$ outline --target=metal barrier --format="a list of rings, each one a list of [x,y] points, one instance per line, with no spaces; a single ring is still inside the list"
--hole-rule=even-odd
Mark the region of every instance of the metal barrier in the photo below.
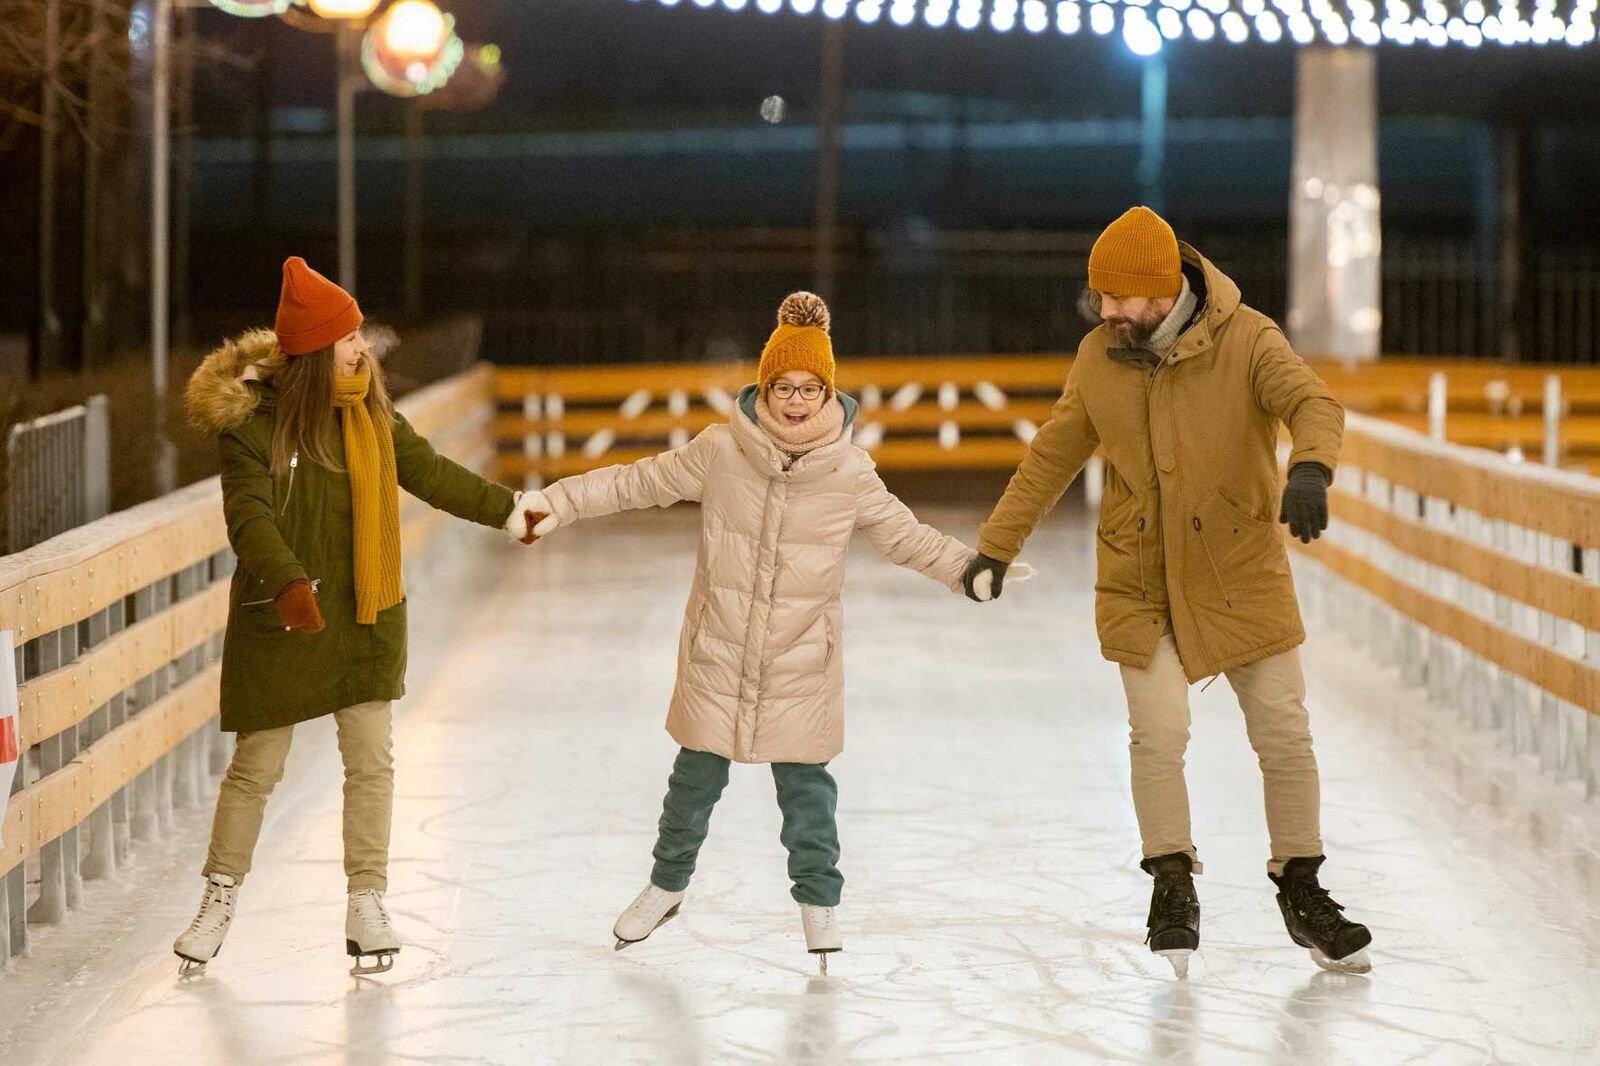
[[[1600,480],[1531,465],[1517,466],[1489,453],[1433,440],[1402,428],[1352,414],[1330,503],[1333,523],[1322,540],[1296,548],[1307,605],[1343,628],[1472,726],[1500,731],[1514,752],[1536,754],[1543,769],[1563,781],[1580,781],[1589,798],[1600,794]]]
[[[6,504],[7,552],[14,553],[109,513],[110,446],[106,396],[96,395],[82,405],[11,426],[7,441],[7,493]]]
[[[4,819],[0,863],[0,962],[27,951],[30,925],[59,922],[80,902],[83,880],[114,877],[137,843],[169,832],[175,810],[204,803],[231,753],[231,737],[208,727],[216,716],[222,639],[233,558],[227,543],[218,480],[212,479],[87,525],[0,561],[0,629],[12,630],[17,646],[22,759]],[[491,371],[481,367],[409,396],[398,406],[439,451],[481,471],[493,461]],[[408,497],[401,513],[409,587],[426,587],[442,525],[436,512]]]
[[[753,364],[678,364],[559,368],[499,368],[495,388],[502,410],[497,422],[502,477],[552,479],[616,462],[626,462],[681,444],[705,426],[728,417],[737,389],[755,377]],[[1037,427],[1047,418],[1072,362],[1067,354],[907,359],[852,359],[841,361],[838,384],[861,402],[855,437],[884,469],[1001,469],[1015,466]],[[1421,429],[1430,423],[1430,389],[1441,366],[1449,366],[1443,402],[1449,411],[1446,439],[1513,455],[1541,454],[1552,431],[1556,437],[1555,461],[1600,470],[1600,368],[1515,367],[1485,362],[1389,359],[1355,366],[1321,359],[1312,363],[1350,410]],[[1551,392],[1550,377],[1559,376],[1558,392]]]

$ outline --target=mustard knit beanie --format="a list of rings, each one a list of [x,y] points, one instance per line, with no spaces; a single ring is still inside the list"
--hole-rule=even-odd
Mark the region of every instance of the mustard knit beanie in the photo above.
[[[800,291],[791,294],[783,300],[778,312],[778,325],[767,341],[762,353],[758,369],[758,384],[764,390],[785,372],[806,371],[815,374],[832,393],[835,386],[835,359],[829,334],[831,319],[827,306],[820,297],[810,292]]]
[[[1088,266],[1089,287],[1097,292],[1123,296],[1160,298],[1178,296],[1182,286],[1181,257],[1173,229],[1149,207],[1139,206],[1129,210],[1104,230],[1091,249]]]

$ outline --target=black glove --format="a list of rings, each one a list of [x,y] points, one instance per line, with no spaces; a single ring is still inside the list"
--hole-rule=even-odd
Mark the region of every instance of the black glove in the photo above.
[[[981,553],[976,553],[968,565],[963,575],[963,587],[968,598],[978,602],[986,602],[976,594],[974,583],[980,574],[988,572],[993,574],[990,599],[997,600],[1001,594],[1004,577],[1010,565]]]
[[[1327,488],[1332,479],[1331,471],[1319,463],[1303,462],[1296,464],[1290,469],[1281,505],[1279,521],[1288,524],[1292,535],[1306,543],[1318,538],[1328,525]]]

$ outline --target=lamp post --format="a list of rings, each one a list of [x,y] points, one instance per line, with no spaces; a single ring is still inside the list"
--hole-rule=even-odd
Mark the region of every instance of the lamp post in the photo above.
[[[155,476],[157,492],[164,495],[176,489],[176,451],[167,434],[169,315],[169,204],[171,0],[154,0],[152,7],[152,48],[151,255],[150,300],[153,398],[155,410]]]
[[[354,120],[355,94],[360,84],[355,55],[357,38],[354,24],[367,18],[378,5],[379,0],[309,0],[310,9],[324,19],[337,22],[335,37],[337,60],[336,122],[337,134],[337,212],[339,285],[352,294],[356,287],[356,210]]]

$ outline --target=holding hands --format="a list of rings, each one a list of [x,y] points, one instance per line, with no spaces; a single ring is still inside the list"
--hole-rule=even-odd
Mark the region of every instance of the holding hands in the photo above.
[[[557,528],[559,524],[549,500],[542,491],[535,491],[516,494],[514,506],[503,527],[508,536],[524,545],[530,545]]]
[[[996,559],[979,552],[974,555],[963,575],[963,584],[966,595],[974,601],[983,602],[999,598],[1009,564]]]

